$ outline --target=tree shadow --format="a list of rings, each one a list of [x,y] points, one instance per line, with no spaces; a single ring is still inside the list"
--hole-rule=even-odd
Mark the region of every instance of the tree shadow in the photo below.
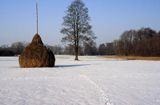
[[[72,64],[74,65],[70,64],[72,65],[57,65],[54,67],[59,68],[65,68],[74,67],[87,66],[91,64]]]

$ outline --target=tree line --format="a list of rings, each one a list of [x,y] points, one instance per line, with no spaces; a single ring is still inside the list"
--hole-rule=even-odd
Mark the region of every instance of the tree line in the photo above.
[[[134,56],[160,56],[160,31],[158,32],[150,28],[142,28],[138,30],[130,30],[126,31],[122,34],[118,40],[115,40],[112,42],[104,44],[100,44],[99,49],[101,55],[117,55]]]
[[[25,47],[27,46],[27,43],[23,42],[15,42],[10,45],[12,46],[4,45],[0,46],[0,56],[11,56],[20,55]]]
[[[30,44],[27,42],[15,42],[13,43],[9,46],[10,45],[1,45],[0,48],[0,56],[17,56],[21,54],[26,46]],[[46,47],[53,51],[54,54],[64,54],[63,48],[59,45],[52,46],[50,45],[46,45]]]
[[[115,55],[134,56],[160,56],[160,31],[158,32],[150,28],[142,28],[138,30],[130,30],[123,32],[119,39],[112,42],[107,43],[103,43],[101,44],[97,47],[96,43],[94,40],[86,41],[88,42],[81,45],[80,44],[78,49],[79,51],[79,55]],[[29,44],[25,42],[16,42],[12,44],[11,45],[11,46],[4,45],[0,46],[0,55],[3,56],[7,56],[20,55],[25,47]],[[66,44],[66,46],[56,45],[52,46],[50,45],[46,45],[48,48],[52,50],[54,54],[76,55],[75,54],[75,48],[73,44]]]
[[[16,42],[12,43],[9,47],[9,45],[1,45],[0,48],[0,56],[17,56],[21,54],[26,46],[30,43],[27,42]],[[58,55],[75,55],[74,50],[75,50],[73,46],[74,45],[70,45],[70,44],[65,46],[57,45],[53,45],[55,46],[49,45],[44,45],[48,48],[55,54]],[[79,48],[79,54],[82,55],[97,55],[97,50],[95,41],[93,44],[93,42],[89,44],[85,44],[85,47],[81,46]]]

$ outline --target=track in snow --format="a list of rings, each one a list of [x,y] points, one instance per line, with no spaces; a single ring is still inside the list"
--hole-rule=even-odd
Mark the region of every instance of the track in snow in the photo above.
[[[91,84],[98,90],[99,90],[99,91],[101,95],[100,100],[101,98],[101,100],[104,104],[105,105],[113,105],[113,104],[107,95],[106,95],[104,90],[93,81],[87,76],[82,74],[81,73],[80,77],[85,79],[86,80]]]

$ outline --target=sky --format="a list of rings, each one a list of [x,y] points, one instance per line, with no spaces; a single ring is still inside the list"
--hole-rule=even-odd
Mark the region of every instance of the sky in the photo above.
[[[143,27],[149,27],[157,31],[160,31],[160,0],[83,0],[86,6],[89,10],[89,15],[91,18],[90,24],[93,26],[93,31],[97,37],[96,41],[98,46],[101,42],[102,43],[110,42],[119,38],[122,33],[127,30],[134,29],[139,29]],[[36,32],[36,15],[35,6],[36,0],[0,0],[0,46],[5,44],[9,45],[14,42],[22,41],[27,42],[31,42],[32,38]],[[39,34],[41,35],[42,39],[45,44],[53,45],[62,44],[61,40],[64,35],[60,33],[61,27],[62,29],[63,17],[65,16],[65,12],[73,0],[38,0],[39,4]]]

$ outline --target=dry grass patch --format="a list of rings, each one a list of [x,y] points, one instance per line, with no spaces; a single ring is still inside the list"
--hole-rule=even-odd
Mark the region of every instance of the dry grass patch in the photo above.
[[[117,59],[122,60],[147,60],[160,61],[160,57],[150,57],[136,56],[102,56],[105,58]]]

